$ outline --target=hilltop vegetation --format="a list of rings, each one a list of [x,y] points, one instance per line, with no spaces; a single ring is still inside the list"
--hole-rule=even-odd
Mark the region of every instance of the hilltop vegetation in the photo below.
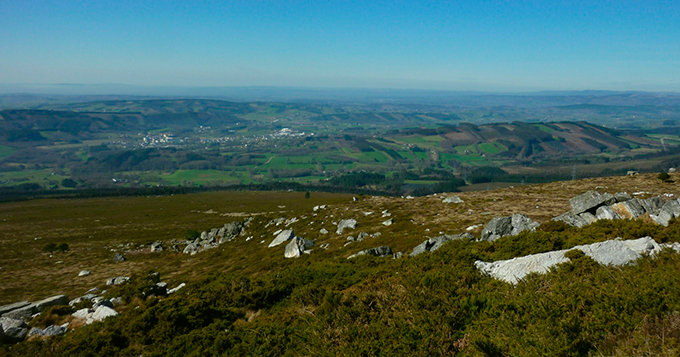
[[[38,200],[0,204],[5,217],[0,258],[0,304],[62,293],[76,296],[114,276],[134,276],[129,284],[107,289],[107,297],[123,297],[122,315],[46,340],[1,347],[1,354],[46,356],[149,355],[456,355],[588,356],[675,355],[680,347],[677,312],[680,308],[680,255],[668,252],[619,268],[601,266],[581,255],[544,276],[532,275],[514,287],[481,274],[474,268],[474,260],[493,261],[617,238],[631,239],[649,235],[659,242],[680,242],[680,223],[672,221],[668,228],[645,221],[600,221],[578,230],[555,222],[543,225],[537,232],[502,238],[494,242],[452,241],[435,252],[407,258],[345,257],[368,247],[387,245],[407,254],[427,236],[463,232],[469,225],[485,224],[491,217],[520,211],[543,223],[568,209],[568,198],[589,189],[636,192],[643,197],[680,194],[675,182],[662,182],[653,174],[630,177],[610,177],[458,194],[464,202],[446,205],[440,195],[412,199],[361,196],[354,202],[351,196],[313,193],[305,200],[303,193],[216,192],[174,196],[64,200]],[[251,216],[253,220],[244,235],[215,249],[190,256],[170,251],[150,253],[147,247],[152,241],[182,239],[188,229],[200,231]],[[276,229],[293,228],[298,235],[317,242],[311,253],[298,259],[284,259],[282,247],[266,248]],[[185,281],[188,286],[169,297],[144,297],[150,283],[145,277],[153,269],[173,286]],[[358,227],[339,235],[334,232],[332,219],[357,218]],[[362,231],[383,234],[346,244],[348,236]],[[48,253],[42,249],[52,243],[69,245],[69,251]],[[128,261],[114,264],[112,250],[125,251]],[[382,225],[384,210],[395,220],[391,226]],[[81,269],[92,269],[91,276],[75,278]],[[290,221],[289,226],[271,224],[278,217]],[[61,321],[56,310],[51,318],[56,323]],[[318,232],[323,226],[332,232],[325,235]]]

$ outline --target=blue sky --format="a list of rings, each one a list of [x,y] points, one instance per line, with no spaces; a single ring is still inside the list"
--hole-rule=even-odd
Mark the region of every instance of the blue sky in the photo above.
[[[0,84],[108,83],[149,86],[264,86],[437,89],[466,91],[613,90],[680,91],[680,1],[483,1],[438,2],[420,1],[299,1],[295,0],[175,1],[50,1],[0,0]]]

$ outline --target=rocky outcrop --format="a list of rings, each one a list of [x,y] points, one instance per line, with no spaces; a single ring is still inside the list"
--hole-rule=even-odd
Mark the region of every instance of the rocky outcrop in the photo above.
[[[300,237],[295,237],[286,245],[284,255],[285,258],[297,258],[301,256],[304,252],[314,246],[314,242]]]
[[[428,252],[434,251],[440,248],[444,244],[454,240],[469,240],[474,239],[473,235],[467,232],[455,235],[443,235],[425,240],[424,242],[414,248],[410,256],[415,256],[423,253]]]
[[[103,304],[98,306],[91,309],[85,308],[78,310],[71,315],[75,318],[86,319],[85,323],[88,325],[96,322],[100,322],[104,320],[109,317],[117,316],[119,313],[111,307]]]
[[[62,325],[51,325],[43,329],[35,327],[29,330],[27,337],[39,336],[40,337],[48,337],[60,335],[64,334],[68,331],[68,327],[69,323],[66,323]]]
[[[510,235],[516,235],[525,231],[534,231],[539,225],[539,223],[529,218],[525,215],[517,213],[512,215],[512,216],[498,217],[493,218],[483,229],[481,235],[481,240],[486,241],[494,241],[502,237]]]
[[[389,257],[393,256],[393,253],[391,247],[387,246],[379,246],[381,247],[377,247],[364,250],[352,255],[351,255],[346,259],[349,259],[364,255],[369,255],[379,257]]]
[[[553,221],[561,221],[571,226],[577,227],[581,227],[603,219],[611,220],[614,219],[637,219],[647,214],[654,221],[659,224],[667,226],[672,218],[680,217],[680,202],[676,200],[665,201],[663,197],[658,196],[645,199],[634,198],[626,192],[619,192],[613,195],[608,193],[601,194],[595,191],[589,191],[570,200],[572,210],[554,218]]]
[[[585,193],[570,199],[569,202],[572,208],[572,213],[577,214],[596,209],[601,205],[615,203],[616,199],[614,195],[607,193],[602,194],[596,191],[591,190]]]
[[[2,316],[6,313],[22,308],[31,304],[29,301],[20,301],[22,302],[18,302],[6,305],[0,306],[0,316]]]
[[[345,219],[343,220],[342,220],[338,223],[338,227],[336,231],[337,234],[342,234],[345,228],[346,230],[347,228],[352,229],[356,228],[357,221],[354,219]]]
[[[171,250],[181,251],[185,254],[195,255],[196,254],[206,250],[215,248],[222,244],[233,240],[237,237],[245,233],[245,227],[249,226],[253,218],[251,217],[244,221],[236,221],[225,224],[223,227],[215,228],[202,232],[199,237],[192,241],[182,241],[175,240],[171,241]],[[150,249],[153,251],[159,251],[158,249],[164,249],[162,242],[155,242]],[[177,245],[187,245],[181,250]]]
[[[659,252],[665,247],[673,248],[676,252],[680,250],[680,244],[659,244],[649,237],[644,237],[633,240],[612,240],[586,245],[582,245],[571,248],[579,250],[600,264],[605,265],[619,266],[631,263],[646,254],[653,255]],[[558,264],[570,261],[564,254],[572,249],[568,249],[530,255],[511,259],[492,262],[475,261],[475,266],[483,273],[495,278],[512,284],[516,284],[520,280],[532,273],[544,274],[548,272],[550,268]]]
[[[293,239],[294,235],[294,231],[291,229],[287,229],[289,230],[284,230],[278,234],[274,240],[268,245],[269,248],[277,246],[289,240]]]
[[[150,247],[150,251],[153,252],[160,252],[164,250],[163,242],[161,241],[157,241],[153,243],[152,243]]]
[[[58,305],[66,305],[70,302],[66,295],[59,295],[50,297],[13,310],[5,313],[1,316],[15,319],[24,320],[35,314],[42,312],[45,308]]]

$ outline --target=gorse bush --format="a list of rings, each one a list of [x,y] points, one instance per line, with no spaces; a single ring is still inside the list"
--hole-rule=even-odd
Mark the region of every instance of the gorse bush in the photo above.
[[[43,342],[26,342],[0,351],[8,355],[61,356],[139,355],[158,356],[190,355],[201,356],[251,355],[274,356],[320,355],[327,356],[421,356],[444,355],[471,356],[558,356],[621,355],[641,353],[644,341],[647,355],[667,354],[680,348],[677,312],[680,308],[680,255],[666,251],[653,258],[646,257],[627,267],[603,267],[575,249],[566,254],[572,261],[557,266],[549,274],[529,276],[515,286],[481,275],[474,267],[475,260],[489,261],[571,247],[619,237],[626,239],[649,235],[660,241],[679,241],[680,224],[672,222],[668,228],[639,221],[599,221],[581,229],[550,223],[539,231],[501,239],[492,243],[453,241],[434,252],[397,260],[362,256],[351,260],[309,259],[291,260],[287,267],[251,276],[216,272],[200,278],[170,297],[151,297],[146,290],[156,281],[152,276],[133,277],[128,284],[111,289],[106,296],[122,296],[128,305],[122,315]]]

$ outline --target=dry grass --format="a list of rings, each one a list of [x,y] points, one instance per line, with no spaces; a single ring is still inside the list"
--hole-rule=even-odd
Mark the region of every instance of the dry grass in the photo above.
[[[172,286],[215,271],[229,271],[247,274],[259,274],[278,270],[291,264],[304,264],[309,259],[327,259],[339,261],[360,250],[387,244],[396,252],[410,253],[411,249],[428,237],[464,232],[471,225],[481,225],[472,232],[478,235],[482,225],[495,216],[521,212],[542,223],[570,209],[567,199],[591,189],[607,192],[650,192],[643,197],[668,193],[680,196],[678,184],[660,182],[654,173],[629,177],[614,177],[521,186],[488,191],[457,193],[465,203],[442,203],[443,195],[424,197],[413,199],[363,196],[353,203],[351,195],[314,193],[307,200],[301,192],[217,192],[174,196],[59,200],[39,200],[0,204],[1,229],[0,238],[0,305],[22,300],[32,301],[63,293],[75,298],[94,286],[104,287],[107,278],[157,271]],[[172,252],[150,253],[147,245],[158,240],[182,239],[187,229],[206,230],[239,219],[251,214],[255,218],[244,236],[217,248],[191,256]],[[297,235],[314,240],[317,245],[309,256],[294,260],[283,259],[283,247],[267,248],[277,229],[293,228]],[[335,222],[352,217],[358,221],[358,227],[337,236]],[[41,250],[49,243],[68,243],[71,248],[69,252],[49,254]],[[348,235],[356,236],[362,231],[370,234],[380,232],[380,236],[345,245]],[[278,217],[299,219],[287,227],[266,224]],[[113,263],[114,251],[123,252],[128,260],[122,263]],[[77,278],[79,270],[92,270],[92,275]],[[311,207],[326,203],[329,208],[314,212]],[[394,218],[394,225],[385,226],[381,223],[389,218]],[[317,247],[322,243],[331,244],[327,251]],[[388,210],[392,216],[382,218],[382,210]],[[323,227],[331,233],[323,235],[318,232]]]

